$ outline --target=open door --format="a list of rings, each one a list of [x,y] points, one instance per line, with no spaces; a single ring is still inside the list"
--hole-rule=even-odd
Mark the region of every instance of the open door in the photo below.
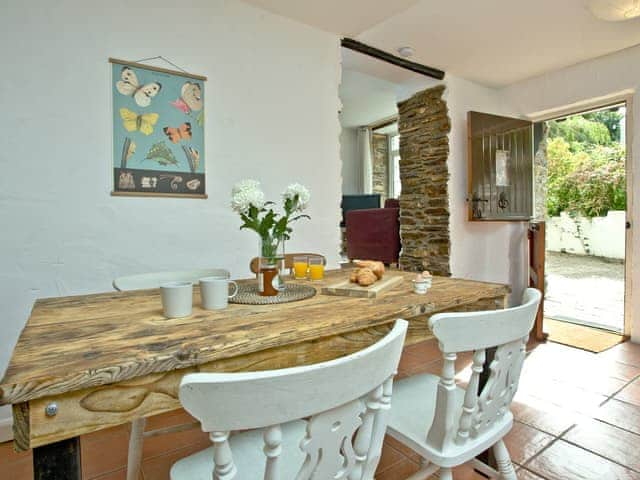
[[[534,215],[534,143],[541,141],[539,132],[534,132],[534,123],[527,120],[470,111],[468,116],[468,220],[474,222],[503,221],[531,222]],[[531,223],[529,233],[529,254],[530,272],[529,285],[541,290],[544,299],[545,231],[544,222]],[[537,340],[543,340],[543,310],[541,306],[537,318],[533,334]]]
[[[530,121],[478,112],[468,112],[468,217],[469,221],[508,221],[529,222],[533,215],[533,125]]]

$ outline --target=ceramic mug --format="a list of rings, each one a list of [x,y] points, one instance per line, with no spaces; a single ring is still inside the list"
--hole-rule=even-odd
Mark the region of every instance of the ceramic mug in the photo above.
[[[203,308],[209,310],[225,309],[228,305],[228,299],[233,298],[238,292],[238,287],[236,282],[227,278],[226,276],[213,276],[200,279],[200,290]],[[229,285],[233,285],[234,289],[232,294],[229,294]]]
[[[165,318],[178,318],[190,316],[192,313],[193,286],[191,282],[170,282],[160,285],[161,297]]]

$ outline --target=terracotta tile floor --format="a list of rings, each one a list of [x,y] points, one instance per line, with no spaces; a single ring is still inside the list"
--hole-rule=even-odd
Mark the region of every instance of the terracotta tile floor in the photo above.
[[[513,408],[516,422],[506,440],[520,480],[592,480],[640,479],[640,345],[624,343],[598,355],[552,343],[531,346]],[[115,480],[125,479],[128,426],[122,426],[82,436],[81,442],[84,479]],[[143,459],[143,475],[146,480],[167,480],[171,463],[209,445],[208,437],[197,429],[147,439],[144,446]],[[419,457],[389,437],[386,442],[376,480],[400,480],[418,470]],[[406,348],[399,370],[400,377],[426,371],[438,373],[441,366],[440,355],[434,340]],[[15,480],[28,480],[32,479],[31,452],[14,453],[11,443],[0,444],[0,477]],[[184,411],[176,411],[149,419],[149,429],[193,421]],[[467,465],[454,470],[455,480],[483,479]],[[469,354],[458,359],[459,379],[463,381],[468,374]]]

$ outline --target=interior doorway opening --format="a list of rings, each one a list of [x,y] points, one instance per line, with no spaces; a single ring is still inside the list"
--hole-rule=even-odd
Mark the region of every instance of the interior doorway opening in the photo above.
[[[341,205],[342,211],[340,256],[344,265],[355,259],[378,260],[390,265],[397,265],[401,251],[399,202],[402,186],[400,178],[400,147],[398,123],[398,100],[405,90],[404,84],[420,85],[424,82],[421,75],[342,47],[342,75],[339,93],[342,106],[339,116],[341,126],[340,149],[342,165],[342,192]]]
[[[544,306],[545,330],[549,331],[551,341],[555,335],[563,336],[582,335],[587,343],[599,336],[600,331],[625,334],[627,213],[627,104],[622,102],[545,121],[538,124],[545,135],[544,149],[546,168],[543,177],[544,201],[541,206],[546,223],[545,260],[546,292]],[[599,330],[573,329],[574,325],[594,328]]]

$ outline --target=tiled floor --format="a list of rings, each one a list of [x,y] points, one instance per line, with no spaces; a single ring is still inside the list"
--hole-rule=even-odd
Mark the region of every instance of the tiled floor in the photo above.
[[[555,344],[549,343],[531,347],[513,408],[517,420],[506,440],[520,480],[615,480],[640,479],[640,345],[624,343],[598,355]],[[83,436],[81,442],[84,479],[120,480],[125,478],[125,472],[128,428],[124,426]],[[146,439],[143,456],[143,475],[146,480],[167,480],[170,466],[176,460],[208,446],[208,438],[196,428],[189,431]],[[376,480],[400,480],[418,470],[418,457],[389,437],[386,443]],[[426,342],[406,349],[399,371],[401,377],[424,371],[438,373],[441,366],[440,355],[435,342]],[[0,477],[15,480],[32,479],[31,452],[15,454],[10,443],[0,444]],[[148,423],[149,428],[192,421],[185,412],[180,411],[151,418]],[[478,480],[482,478],[468,466],[454,470],[455,480]],[[468,373],[469,356],[461,356],[458,362],[462,380]]]

